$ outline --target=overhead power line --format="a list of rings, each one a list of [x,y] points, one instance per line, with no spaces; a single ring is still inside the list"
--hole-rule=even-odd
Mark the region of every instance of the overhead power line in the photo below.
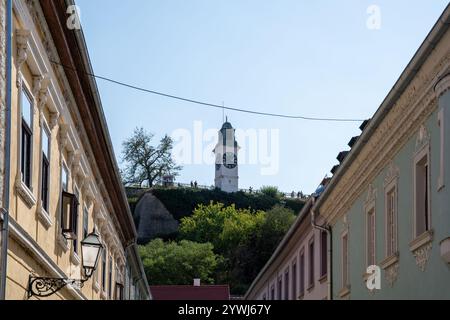
[[[251,110],[234,107],[228,107],[223,105],[219,105],[202,101],[182,97],[156,91],[140,87],[116,80],[102,76],[86,72],[84,72],[86,75],[111,83],[128,88],[138,91],[177,100],[199,105],[210,107],[223,110],[227,110],[244,113],[258,115],[263,116],[303,120],[310,121],[333,122],[362,122],[366,119],[352,119],[342,118],[310,117],[298,115],[292,115],[262,112]],[[74,68],[55,61],[51,61],[51,63],[61,66],[65,69],[73,71],[78,71]]]

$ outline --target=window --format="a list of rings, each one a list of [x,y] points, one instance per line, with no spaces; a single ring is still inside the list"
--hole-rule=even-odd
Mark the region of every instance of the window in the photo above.
[[[282,300],[283,299],[282,296],[283,291],[282,289],[283,283],[283,279],[281,275],[278,280],[278,300]]]
[[[321,270],[320,275],[321,277],[325,277],[327,275],[328,271],[328,237],[327,232],[323,231],[321,233]]]
[[[313,287],[314,285],[315,278],[315,274],[314,253],[314,240],[311,240],[310,244],[309,245],[309,287]]]
[[[33,115],[33,107],[32,100],[30,96],[26,90],[22,88],[20,101],[21,105],[22,117],[21,140],[21,170],[22,182],[31,190],[31,181],[32,159],[32,144],[33,130],[32,132],[33,123],[32,119]]]
[[[427,152],[420,160],[416,162],[415,167],[415,236],[418,237],[431,229],[430,206],[430,195],[429,191],[430,185],[430,181],[429,158]]]
[[[113,261],[111,256],[109,259],[109,268],[108,285],[108,295],[110,299],[112,298],[112,294],[113,290],[112,286],[113,270]]]
[[[285,273],[284,288],[284,298],[285,300],[289,300],[289,289],[290,287],[289,282],[289,278],[290,274],[289,273],[289,269],[287,269]]]
[[[50,161],[49,163],[50,155],[50,136],[49,132],[44,128],[42,131],[42,169],[41,192],[41,197],[42,205],[43,209],[47,212],[49,211],[49,189]]]
[[[102,250],[102,286],[103,292],[106,292],[106,258],[106,248]]]
[[[68,192],[68,178],[69,176],[67,167],[64,165],[63,164],[61,176],[61,181],[62,191]]]
[[[347,287],[349,284],[349,271],[348,242],[348,234],[344,234],[342,238],[342,279],[343,287]]]
[[[76,239],[77,235],[77,219],[78,204],[79,206],[78,200],[76,196],[65,191],[63,191],[62,194],[61,219],[62,217],[62,232],[65,238],[72,240]]]
[[[303,296],[305,293],[305,259],[304,252],[302,252],[300,256],[300,292],[300,296]]]
[[[367,216],[367,237],[366,235],[367,243],[367,266],[372,266],[376,264],[375,249],[376,251],[375,238],[375,209],[373,208],[368,211]]]
[[[397,252],[397,192],[395,187],[386,193],[386,249],[387,257],[391,257],[393,255]]]
[[[266,294],[264,294],[262,300],[265,301],[267,300],[267,298]]]
[[[83,239],[84,239],[88,236],[89,232],[89,212],[87,208],[87,207],[84,208],[83,217]]]
[[[275,288],[273,285],[271,288],[271,300],[274,301],[275,299]]]
[[[116,282],[115,299],[116,300],[124,300],[124,294],[123,296],[124,286],[120,283]]]
[[[291,296],[292,300],[296,300],[297,298],[297,264],[295,261],[292,266],[292,292]]]
[[[75,191],[75,196],[77,200],[75,207],[74,205],[73,214],[73,235],[74,233],[73,243],[74,253],[77,253],[78,255],[78,247],[79,241],[78,243],[79,229],[78,225],[79,223],[79,201],[78,203],[79,195],[79,191],[77,188]]]

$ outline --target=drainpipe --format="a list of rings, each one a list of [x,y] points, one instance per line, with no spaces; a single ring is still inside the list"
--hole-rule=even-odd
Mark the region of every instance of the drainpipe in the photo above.
[[[333,292],[332,283],[333,279],[332,274],[332,231],[331,227],[327,226],[328,227],[318,225],[316,222],[316,218],[315,211],[314,207],[316,199],[315,200],[315,195],[312,195],[311,218],[312,227],[315,229],[328,233],[327,234],[328,243],[327,248],[327,256],[328,254],[327,263],[327,276],[328,296],[329,300],[333,300]]]
[[[10,146],[11,136],[10,132],[11,124],[11,113],[12,101],[11,97],[12,93],[12,11],[12,0],[6,0],[6,28],[5,32],[6,38],[6,112],[5,119],[6,123],[5,128],[5,157],[4,161],[5,169],[3,203],[3,208],[1,209],[4,217],[3,226],[1,231],[2,235],[2,242],[0,252],[0,300],[5,300],[6,296],[6,278],[7,260],[9,219],[10,173]]]

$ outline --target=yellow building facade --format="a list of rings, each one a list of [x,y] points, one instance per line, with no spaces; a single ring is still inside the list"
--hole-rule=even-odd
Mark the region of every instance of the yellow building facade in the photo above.
[[[88,74],[91,70],[89,59],[81,30],[71,29],[63,22],[68,16],[66,12],[72,1],[39,1],[13,0],[12,73],[11,113],[9,130],[10,138],[10,152],[9,165],[5,172],[9,177],[8,213],[9,217],[6,266],[6,299],[20,300],[38,298],[29,294],[30,276],[83,279],[80,241],[93,231],[99,235],[104,248],[99,259],[98,267],[93,277],[80,288],[68,285],[47,299],[147,299],[151,297],[136,247],[136,232],[120,177],[95,82]]]

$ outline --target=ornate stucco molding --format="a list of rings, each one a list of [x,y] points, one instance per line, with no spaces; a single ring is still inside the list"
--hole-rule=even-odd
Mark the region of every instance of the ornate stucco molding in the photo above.
[[[423,234],[410,243],[410,249],[412,253],[416,260],[417,265],[423,273],[426,269],[427,264],[430,257],[430,252],[431,252],[434,235],[433,231],[428,231]]]
[[[421,125],[420,130],[419,128],[419,133],[417,137],[416,144],[416,152],[420,152],[423,148],[429,145],[431,139],[431,135],[430,134],[425,126],[426,125]]]
[[[442,69],[442,66],[450,65],[450,52],[442,58],[434,58],[436,62],[432,71],[417,77],[396,103],[394,107],[379,126],[353,163],[351,168],[346,172],[323,205],[321,209],[330,223],[334,224],[339,217],[346,212],[345,208],[350,206],[360,197],[361,193],[377,176],[388,164],[393,154],[397,153],[415,133],[437,107],[436,95],[433,89],[433,80]],[[410,88],[416,83],[416,91]]]
[[[426,270],[426,266],[429,259],[429,254],[432,248],[432,243],[428,243],[428,244],[418,249],[413,253],[415,258],[416,258],[416,263],[420,270],[423,272]]]
[[[17,53],[16,66],[19,73],[21,69],[21,67],[28,57],[29,47],[29,40],[31,36],[31,34],[30,30],[18,29],[15,31],[16,41]],[[20,78],[19,76],[16,78]]]
[[[399,267],[399,263],[396,263],[392,265],[385,269],[385,277],[386,281],[391,288],[393,287],[398,278]]]
[[[391,184],[391,183],[399,178],[400,174],[400,170],[395,164],[392,160],[388,166],[387,172],[384,181],[384,186],[385,188]]]
[[[437,98],[439,98],[445,94],[446,92],[450,90],[450,71],[443,75],[445,76],[440,77],[436,85],[435,86],[435,91]]]

